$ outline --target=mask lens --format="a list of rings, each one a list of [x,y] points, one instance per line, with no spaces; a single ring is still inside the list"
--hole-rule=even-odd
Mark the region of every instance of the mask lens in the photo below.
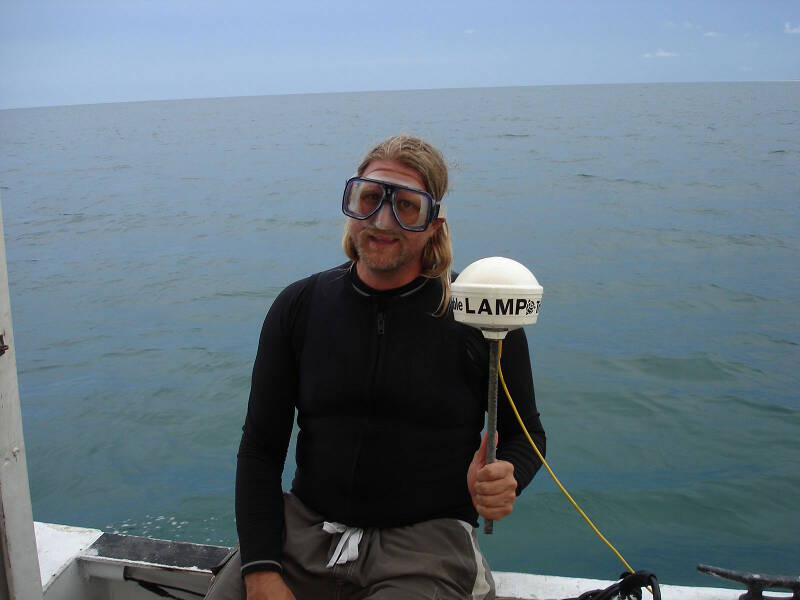
[[[429,208],[428,196],[409,190],[403,189],[399,189],[395,191],[394,202],[394,207],[396,216],[400,224],[407,227],[419,227],[425,225]]]
[[[344,205],[346,214],[350,215],[357,218],[363,218],[372,214],[380,204],[383,197],[383,190],[381,186],[372,182],[360,180],[351,180],[348,184],[345,194],[345,201]]]

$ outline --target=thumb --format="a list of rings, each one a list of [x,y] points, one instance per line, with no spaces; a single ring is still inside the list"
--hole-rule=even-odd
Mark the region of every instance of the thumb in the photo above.
[[[486,463],[487,439],[487,432],[484,432],[479,448],[476,451],[472,462],[477,464],[478,468],[482,468]]]
[[[480,446],[475,455],[480,455],[481,459],[481,466],[485,465],[485,461],[487,452],[487,444],[488,432],[484,432]],[[499,432],[495,431],[494,442],[496,448],[499,441]]]

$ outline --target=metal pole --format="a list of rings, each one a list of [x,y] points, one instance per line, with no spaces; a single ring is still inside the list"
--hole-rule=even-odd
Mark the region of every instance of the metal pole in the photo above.
[[[498,379],[499,353],[499,341],[495,339],[487,339],[490,353],[489,360],[489,375],[487,409],[487,433],[486,464],[490,464],[496,461],[496,437],[497,415]],[[484,532],[487,534],[493,534],[493,521],[490,519],[485,519],[484,526]]]
[[[0,557],[2,561],[2,571],[0,575],[0,600],[41,600],[43,596],[32,514],[25,448],[23,440],[13,333],[12,329],[4,237],[2,222],[2,207],[0,206],[0,535]]]

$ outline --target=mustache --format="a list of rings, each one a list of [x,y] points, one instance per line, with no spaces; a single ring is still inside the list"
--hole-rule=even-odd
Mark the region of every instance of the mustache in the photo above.
[[[359,238],[362,239],[367,236],[373,236],[383,238],[401,239],[401,235],[393,229],[382,229],[370,226],[361,231],[358,235]]]

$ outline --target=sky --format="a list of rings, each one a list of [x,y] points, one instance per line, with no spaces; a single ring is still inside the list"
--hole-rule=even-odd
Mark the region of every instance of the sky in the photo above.
[[[0,0],[0,108],[191,98],[376,90],[612,83],[800,80],[800,0],[547,1],[466,0],[386,2],[378,0],[193,1],[175,0],[74,0],[70,1]]]

